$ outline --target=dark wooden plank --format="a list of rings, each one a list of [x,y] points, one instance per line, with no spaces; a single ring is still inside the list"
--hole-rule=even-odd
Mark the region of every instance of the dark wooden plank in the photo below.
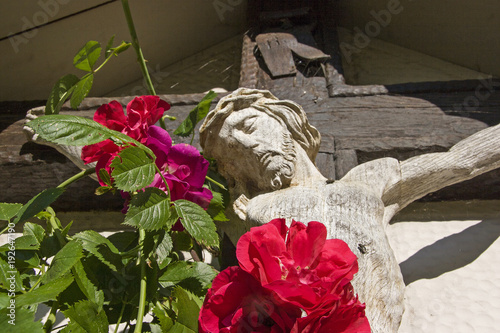
[[[279,77],[293,75],[296,73],[296,68],[290,48],[289,48],[287,39],[294,39],[293,35],[281,33],[270,33],[266,34],[261,34],[256,37],[256,43],[267,67],[274,78]]]
[[[358,160],[356,151],[352,149],[345,149],[343,150],[337,150],[335,153],[335,167],[336,175],[335,179],[341,179],[347,172],[353,168],[358,165]]]

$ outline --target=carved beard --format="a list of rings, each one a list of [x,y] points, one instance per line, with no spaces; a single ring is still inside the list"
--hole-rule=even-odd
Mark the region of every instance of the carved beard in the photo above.
[[[281,149],[270,151],[256,152],[259,161],[263,168],[262,171],[262,177],[259,183],[259,189],[272,190],[272,191],[281,189],[285,185],[289,184],[295,172],[296,153],[294,143],[290,133],[283,133],[283,141]]]

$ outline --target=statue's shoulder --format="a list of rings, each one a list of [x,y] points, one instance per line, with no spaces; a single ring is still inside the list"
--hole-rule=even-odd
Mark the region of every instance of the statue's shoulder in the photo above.
[[[348,183],[349,182],[355,182],[362,183],[363,185],[368,187],[375,192],[381,197],[387,187],[397,182],[401,179],[401,173],[400,162],[394,158],[387,157],[370,161],[359,165],[349,171],[340,181]]]

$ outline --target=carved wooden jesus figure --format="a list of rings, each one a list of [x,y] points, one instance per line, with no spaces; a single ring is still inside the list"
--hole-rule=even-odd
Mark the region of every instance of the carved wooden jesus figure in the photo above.
[[[328,238],[338,238],[344,240],[358,257],[359,271],[352,283],[361,301],[366,303],[366,313],[373,331],[382,333],[397,332],[403,313],[404,282],[398,265],[385,233],[385,229],[393,216],[410,203],[429,193],[458,182],[469,179],[500,166],[500,125],[485,129],[458,143],[447,152],[421,155],[401,162],[393,158],[383,158],[359,165],[338,181],[330,182],[316,169],[314,162],[320,143],[320,133],[309,124],[303,109],[294,102],[279,100],[269,92],[242,88],[223,98],[214,110],[209,113],[200,131],[200,139],[205,155],[216,159],[221,173],[228,181],[233,202],[234,219],[224,228],[234,242],[252,226],[266,223],[275,218],[286,218],[289,224],[292,219],[303,222],[320,221],[328,228]]]

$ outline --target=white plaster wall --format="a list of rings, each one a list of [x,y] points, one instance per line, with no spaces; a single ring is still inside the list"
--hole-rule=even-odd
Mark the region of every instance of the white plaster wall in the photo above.
[[[120,1],[38,0],[40,1],[17,0],[15,1],[2,1],[0,7],[0,100],[20,100],[47,99],[53,85],[62,76],[69,73],[74,73],[81,77],[84,73],[73,68],[72,62],[75,54],[88,40],[98,40],[104,47],[112,35],[116,35],[115,41],[130,40],[128,30]],[[161,68],[174,63],[242,32],[246,24],[246,0],[189,0],[151,0],[145,1],[131,0],[129,1],[141,46],[151,72],[157,71]],[[91,96],[101,96],[140,78],[141,74],[134,51],[131,48],[117,58],[111,60],[95,77]],[[57,10],[50,10],[42,4],[53,3],[58,4]],[[37,26],[39,23],[49,23],[27,32],[29,25]],[[85,8],[91,8],[102,3],[105,5],[82,12]],[[9,36],[16,33],[21,33],[11,39]]]
[[[340,25],[351,30],[357,28],[374,38],[378,38],[435,57],[481,72],[500,77],[500,66],[498,66],[498,57],[500,53],[500,40],[498,32],[500,31],[500,2],[496,0],[471,1],[467,0],[441,0],[437,1],[429,0],[374,0],[370,1],[360,0],[340,0]],[[382,15],[383,10],[390,15]]]
[[[389,239],[400,265],[407,285],[405,293],[405,312],[399,333],[437,332],[442,333],[484,333],[497,332],[500,325],[500,239],[500,201],[476,201],[462,202],[415,204],[411,205],[397,217],[397,222],[390,225],[387,230]]]

